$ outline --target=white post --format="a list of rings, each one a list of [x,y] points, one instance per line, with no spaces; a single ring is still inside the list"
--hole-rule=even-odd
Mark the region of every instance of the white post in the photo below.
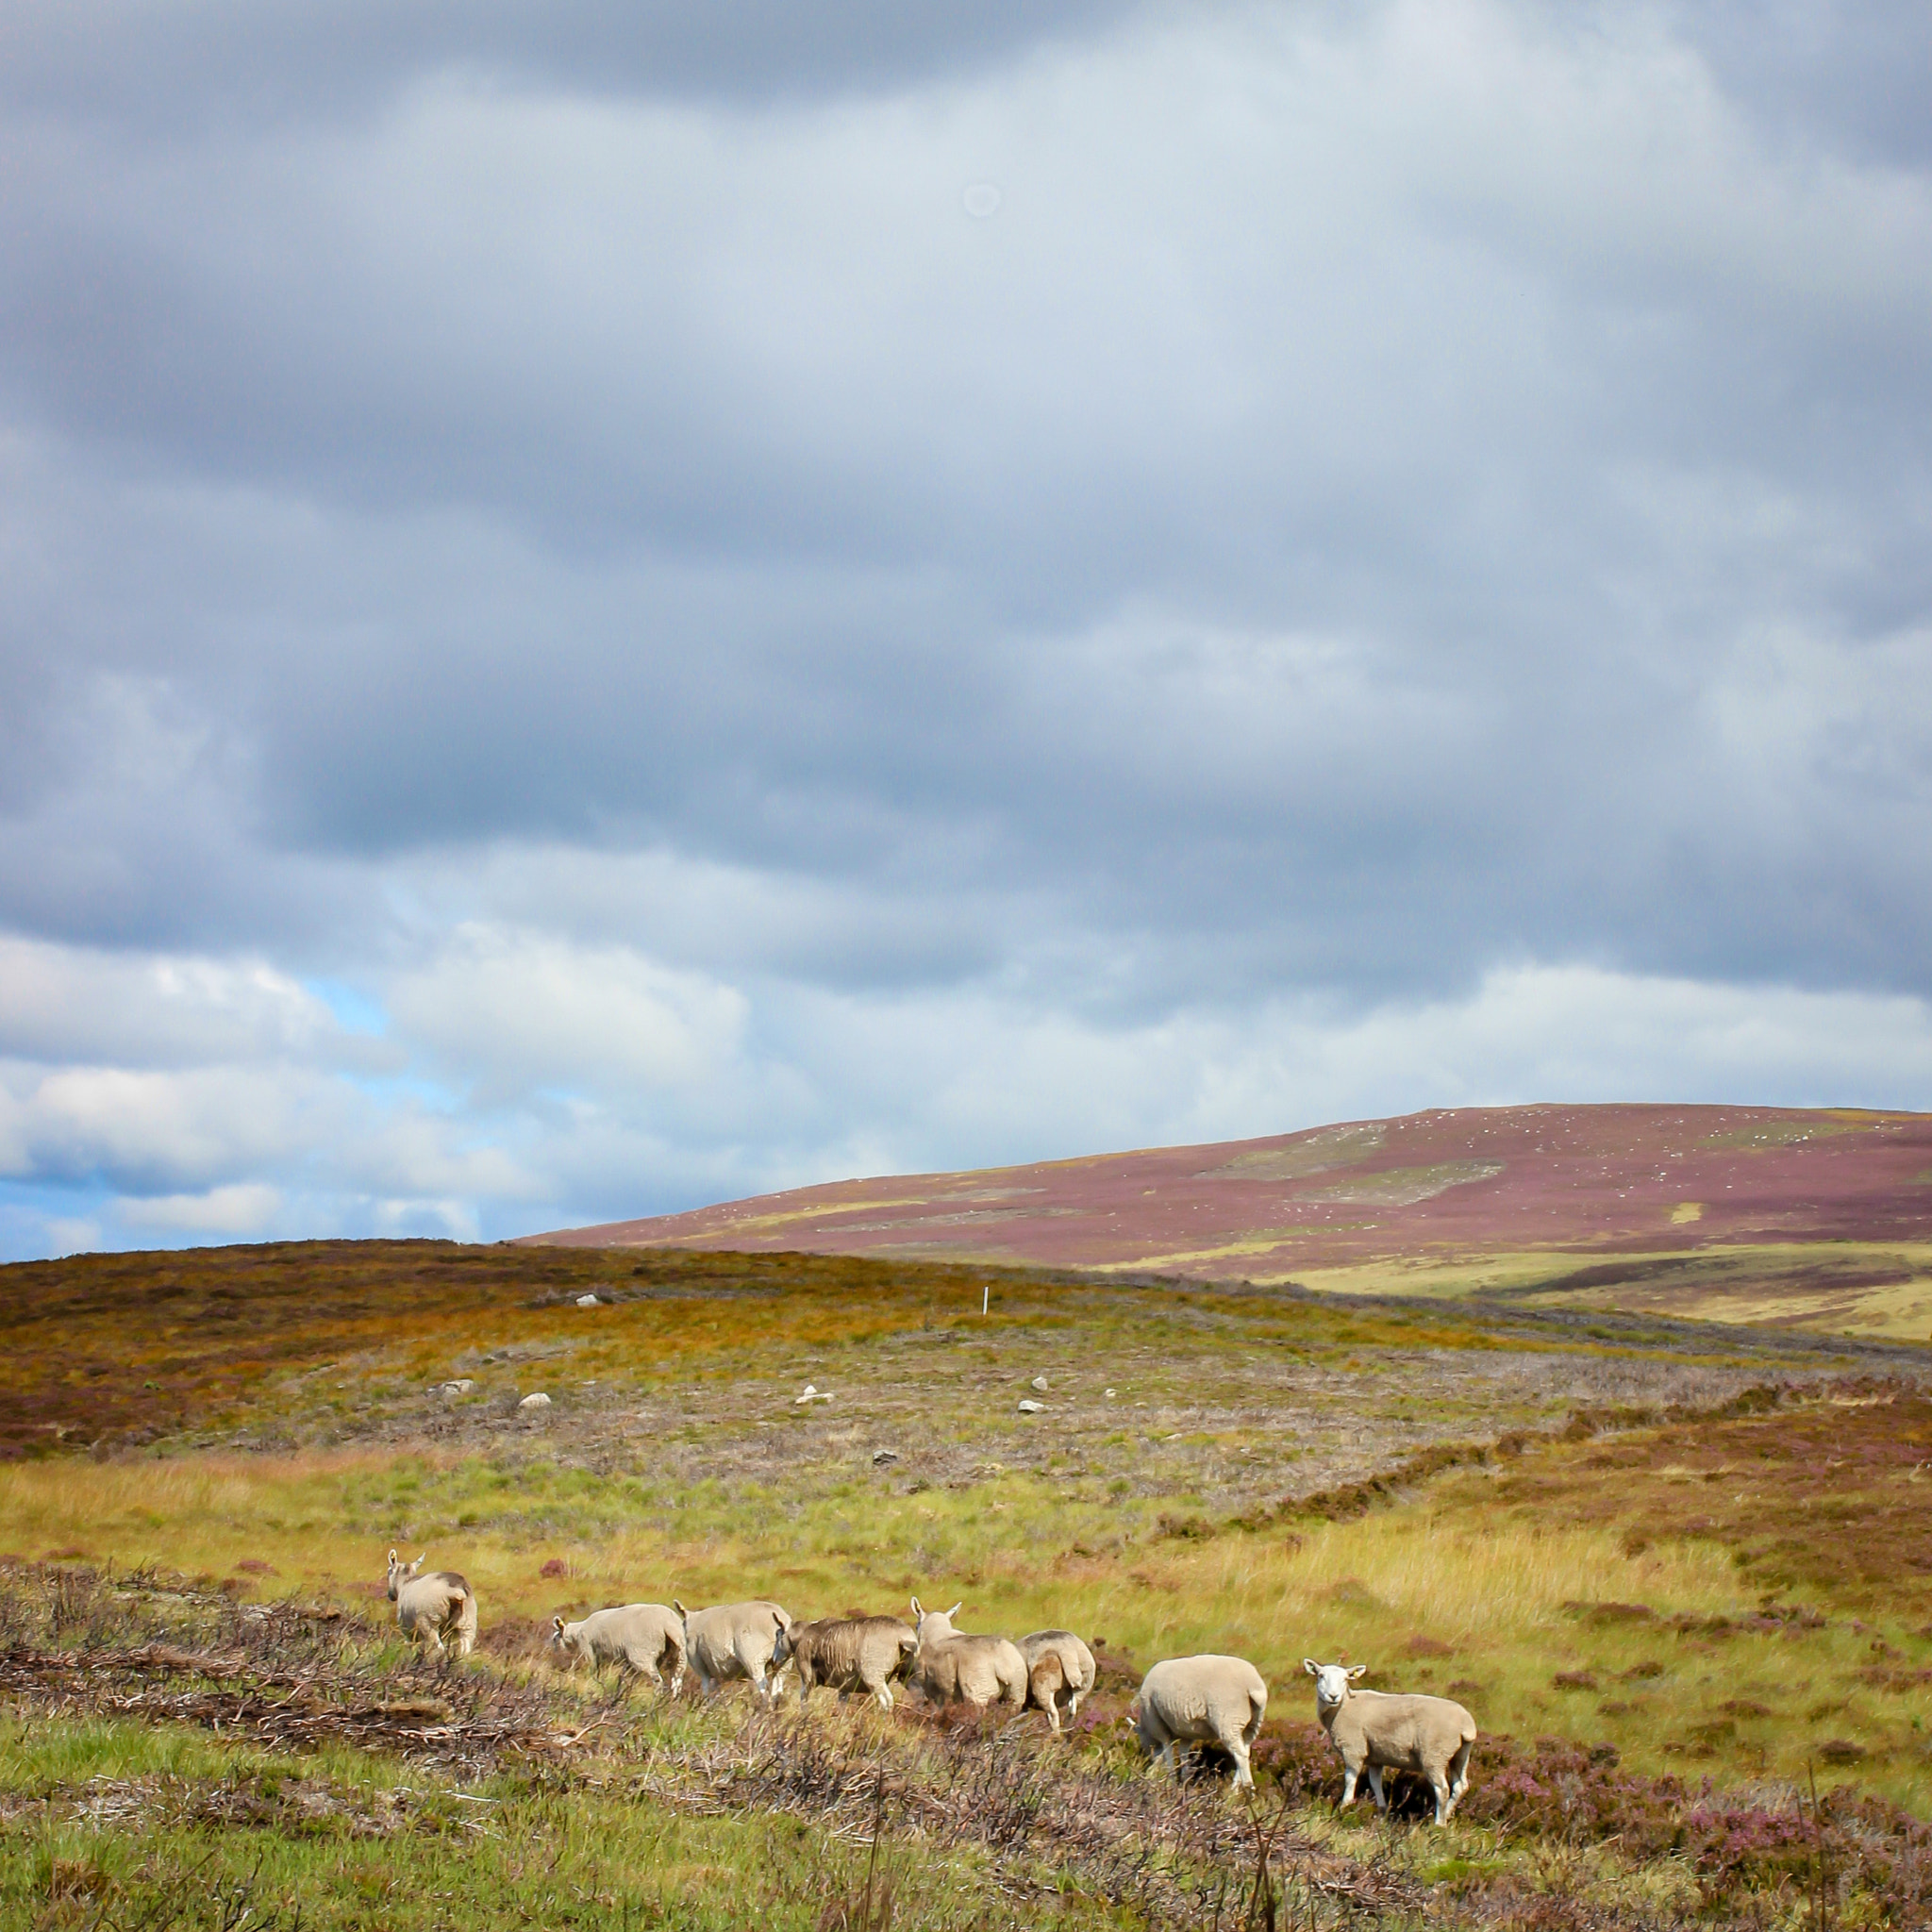
[[[983,1318],[987,1315],[989,1307],[990,1284],[983,1284],[982,1298],[982,1314]]]

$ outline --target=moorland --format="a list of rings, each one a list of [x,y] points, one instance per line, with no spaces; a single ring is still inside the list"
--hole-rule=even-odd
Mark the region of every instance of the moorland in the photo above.
[[[1152,1149],[967,1173],[896,1175],[827,1184],[680,1213],[530,1237],[541,1242],[808,1252],[1119,1270],[1408,1295],[1504,1294],[1540,1306],[1608,1307],[1774,1325],[1846,1328],[1923,1341],[1932,1332],[1932,1115],[1839,1108],[1592,1105],[1442,1109],[1237,1142]]]
[[[80,1257],[0,1270],[0,1921],[43,1926],[596,1924],[1443,1924],[1539,1926],[1924,1923],[1932,1912],[1931,1350],[1857,1333],[1719,1324],[1487,1293],[1405,1297],[1160,1275],[772,1252],[364,1241]],[[797,1616],[904,1607],[911,1592],[964,1605],[961,1626],[1012,1632],[1066,1623],[1094,1641],[1102,1682],[1068,1736],[929,1708],[675,1704],[545,1664],[546,1620],[607,1602],[774,1595]],[[1300,1658],[1364,1662],[1372,1684],[1455,1694],[1482,1726],[1470,1798],[1440,1833],[1406,1790],[1391,1822],[1341,1813]],[[1252,1657],[1274,1690],[1247,1806],[1206,1765],[1179,1786],[1144,1767],[1123,1716],[1141,1669],[1202,1648]],[[401,1543],[469,1576],[483,1605],[480,1651],[466,1665],[418,1657],[380,1600],[386,1550]]]

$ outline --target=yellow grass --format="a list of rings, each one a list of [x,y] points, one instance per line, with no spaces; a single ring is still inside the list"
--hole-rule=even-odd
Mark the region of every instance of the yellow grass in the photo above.
[[[1367,1662],[1380,1686],[1457,1690],[1487,1731],[1613,1738],[1634,1768],[1682,1770],[1666,1746],[1746,1694],[1776,1707],[1776,1721],[1743,1726],[1744,1759],[1724,1756],[1710,1769],[1799,1776],[1820,1736],[1854,1737],[1875,1750],[1861,1780],[1920,1809],[1932,1808],[1924,1755],[1907,1747],[1932,1718],[1930,1692],[1875,1696],[1858,1689],[1868,1643],[1843,1624],[1793,1636],[1737,1635],[1718,1649],[1670,1630],[1662,1618],[1747,1615],[1756,1594],[1717,1543],[1677,1539],[1627,1555],[1613,1528],[1529,1524],[1491,1504],[1485,1472],[1460,1472],[1417,1501],[1346,1523],[1183,1541],[1146,1539],[1144,1511],[1118,1549],[1094,1551],[1107,1511],[1067,1501],[1041,1477],[1008,1476],[960,1492],[824,1498],[791,1511],[691,1499],[689,1532],[672,1536],[647,1524],[578,1524],[566,1473],[527,1472],[524,1502],[550,1526],[454,1525],[447,1516],[491,1476],[477,1459],[362,1451],[112,1463],[54,1462],[0,1469],[0,1549],[34,1556],[71,1546],[124,1568],[149,1561],[208,1578],[230,1576],[243,1556],[268,1560],[277,1574],[241,1580],[250,1595],[347,1596],[367,1607],[397,1528],[369,1487],[413,1479],[411,1548],[469,1576],[490,1623],[638,1598],[692,1603],[770,1593],[802,1617],[858,1608],[904,1612],[908,1594],[965,1603],[961,1627],[1014,1632],[1062,1623],[1102,1638],[1138,1662],[1209,1649],[1250,1656],[1272,1683],[1277,1710],[1307,1714],[1302,1657]],[[1659,1618],[1612,1629],[1591,1628],[1566,1605],[1641,1602]],[[1555,1689],[1557,1671],[1595,1671],[1602,1696]],[[1624,1693],[1620,1675],[1648,1659],[1665,1674]],[[542,1563],[561,1558],[568,1574],[545,1579]],[[1799,1705],[1783,1695],[1796,1678],[1807,1688]],[[1896,1644],[1913,1641],[1904,1627],[1882,1626]]]

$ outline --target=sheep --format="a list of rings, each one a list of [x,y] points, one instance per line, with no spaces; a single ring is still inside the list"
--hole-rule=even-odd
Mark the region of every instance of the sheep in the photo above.
[[[1478,1729],[1467,1709],[1452,1700],[1424,1694],[1387,1693],[1353,1689],[1354,1681],[1363,1675],[1367,1666],[1322,1665],[1305,1657],[1304,1670],[1316,1680],[1317,1714],[1344,1769],[1341,1806],[1352,1804],[1359,1776],[1366,1769],[1376,1807],[1388,1809],[1382,1774],[1384,1767],[1419,1774],[1426,1778],[1435,1796],[1435,1824],[1445,1825],[1468,1786],[1469,1763]]]
[[[1240,1657],[1211,1654],[1162,1660],[1149,1670],[1131,1707],[1142,1748],[1178,1773],[1177,1747],[1179,1743],[1215,1743],[1234,1760],[1236,1787],[1251,1786],[1250,1751],[1260,1728],[1268,1699],[1268,1688],[1255,1665]]]
[[[560,1615],[555,1617],[548,1647],[565,1660],[566,1669],[586,1661],[594,1669],[611,1661],[648,1679],[658,1690],[664,1690],[663,1668],[671,1667],[670,1696],[677,1696],[686,1673],[685,1637],[681,1618],[661,1604],[636,1603],[596,1610],[578,1622],[569,1623]]]
[[[779,1639],[774,1654],[774,1665],[790,1661],[798,1672],[802,1707],[814,1688],[823,1684],[843,1696],[852,1690],[869,1693],[886,1711],[893,1707],[891,1681],[906,1676],[921,1645],[914,1628],[891,1616],[824,1620],[791,1626]]]
[[[1081,1701],[1092,1689],[1097,1675],[1093,1655],[1086,1643],[1071,1631],[1052,1629],[1031,1633],[1017,1641],[1028,1671],[1028,1700],[1045,1712],[1051,1728],[1058,1732],[1063,1722],[1075,1716]]]
[[[393,1548],[388,1554],[387,1598],[396,1604],[399,1626],[408,1634],[424,1641],[435,1655],[443,1653],[445,1637],[453,1637],[457,1657],[468,1657],[475,1644],[478,1624],[476,1596],[461,1575],[447,1571],[419,1575],[426,1552],[406,1566]]]
[[[1016,1710],[1024,1708],[1028,1691],[1027,1662],[1017,1646],[1005,1638],[958,1633],[951,1623],[963,1605],[958,1602],[949,1611],[927,1611],[914,1595],[910,1600],[916,1622],[918,1650],[911,1681],[925,1696],[939,1702],[964,1701],[979,1708],[999,1701],[1010,1704]]]
[[[750,1682],[758,1697],[769,1706],[773,1702],[783,1661],[777,1655],[779,1641],[793,1621],[782,1607],[769,1600],[756,1600],[691,1611],[675,1599],[673,1608],[681,1621],[687,1657],[699,1675],[701,1693],[708,1698],[724,1682],[741,1679]]]

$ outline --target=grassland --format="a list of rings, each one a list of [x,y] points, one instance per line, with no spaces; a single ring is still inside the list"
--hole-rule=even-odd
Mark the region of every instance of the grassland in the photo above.
[[[300,1896],[309,1924],[551,1922],[734,1924],[751,1873],[764,1923],[820,1925],[857,1884],[864,1778],[888,1774],[901,1924],[1207,1924],[1211,1889],[1238,1885],[1247,1825],[1224,1793],[1150,1786],[1119,1727],[1135,1672],[1157,1656],[1222,1648],[1251,1655],[1274,1685],[1263,1790],[1289,1806],[1277,1864],[1315,1917],[1513,1924],[1653,1923],[1802,1914],[1823,1846],[1842,1920],[1914,1909],[1916,1879],[1873,1861],[1932,1816],[1932,1414],[1923,1349],[1487,1300],[1430,1302],[828,1257],[393,1243],[100,1258],[3,1271],[9,1346],[0,1365],[0,1595],[15,1605],[0,1755],[0,1909],[23,1922],[141,1924],[143,1912],[219,1924],[213,1879],[248,1886],[259,1913]],[[654,1709],[552,1678],[537,1657],[542,1621],[604,1601],[774,1594],[798,1615],[901,1607],[908,1593],[964,1599],[969,1628],[1069,1624],[1104,1641],[1105,1690],[1077,1739],[962,1734],[930,1715],[758,1720],[741,1707]],[[1445,1835],[1338,1820],[1298,1668],[1304,1654],[1367,1661],[1374,1683],[1453,1691],[1484,1727],[1469,1816]],[[449,1748],[333,1730],[302,1741],[242,1721],[224,1731],[153,1656],[157,1635],[246,1662],[270,1628],[287,1681],[368,1680],[345,1699],[471,1698]],[[383,1554],[399,1541],[466,1572],[484,1604],[483,1657],[431,1683],[376,1622]],[[1032,1829],[975,1839],[953,1813],[974,1777],[1019,1813],[1070,1803],[1098,1834],[1064,1855]],[[524,1745],[463,1755],[492,1697],[522,1710]],[[1813,1777],[1825,1813],[1790,1838]],[[56,1667],[84,1655],[110,1697]],[[462,1819],[517,1820],[496,1840]]]

